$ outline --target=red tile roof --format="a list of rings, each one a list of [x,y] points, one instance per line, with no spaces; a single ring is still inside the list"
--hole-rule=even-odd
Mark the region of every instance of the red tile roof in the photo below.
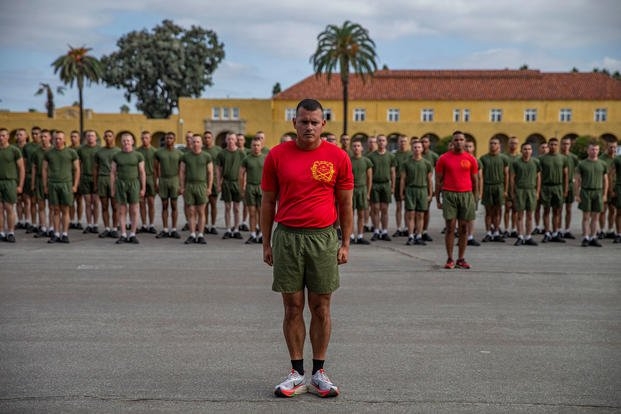
[[[432,101],[489,100],[621,100],[621,82],[603,73],[547,73],[536,70],[510,70],[381,70],[376,72],[374,77],[363,83],[360,76],[352,74],[350,78],[349,100],[428,100]],[[340,76],[334,72],[329,83],[325,74],[318,76],[312,75],[275,96],[274,100],[297,100],[310,97],[320,100],[342,100],[342,92]]]

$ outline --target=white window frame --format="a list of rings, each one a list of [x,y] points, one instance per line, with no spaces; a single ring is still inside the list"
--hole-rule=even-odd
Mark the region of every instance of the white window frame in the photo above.
[[[607,120],[607,108],[596,108],[594,112],[594,121],[597,122],[606,122]]]
[[[362,122],[366,121],[366,109],[362,108],[354,108],[353,113],[353,121],[356,122]]]
[[[559,122],[571,122],[572,120],[572,109],[568,108],[561,108],[559,111]]]
[[[470,110],[468,109],[464,109],[463,112],[463,122],[470,122],[471,114]]]
[[[495,108],[490,110],[490,122],[502,122],[502,118],[503,112],[502,114],[502,109]]]
[[[221,115],[221,108],[219,107],[212,107],[212,119],[215,120],[219,120]]]
[[[324,119],[327,121],[333,121],[333,113],[332,109],[328,108],[325,108],[324,111]]]
[[[524,114],[524,121],[527,122],[536,122],[537,120],[537,109],[529,108],[530,109],[525,109]]]
[[[459,109],[454,109],[453,112],[453,122],[460,122],[461,118],[461,110]]]
[[[421,109],[421,122],[433,122],[434,118],[434,110],[430,108],[423,108],[425,109]]]
[[[230,119],[230,108],[228,107],[222,107],[222,115],[221,119],[226,120]]]
[[[294,108],[286,108],[285,111],[285,121],[291,121],[295,118],[296,114],[296,109]]]
[[[399,122],[400,120],[400,110],[397,108],[389,108],[387,111],[387,121],[390,122]]]
[[[231,110],[231,119],[235,120],[239,120],[240,116],[240,111],[238,107],[232,107]]]

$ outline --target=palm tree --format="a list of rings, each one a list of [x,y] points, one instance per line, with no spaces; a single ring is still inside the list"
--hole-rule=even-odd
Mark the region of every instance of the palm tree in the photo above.
[[[318,44],[315,53],[310,57],[316,76],[319,77],[322,73],[326,73],[328,81],[338,65],[342,85],[343,95],[343,134],[347,133],[349,78],[350,68],[357,74],[361,76],[363,83],[366,79],[366,75],[372,76],[377,69],[375,46],[374,41],[370,38],[367,30],[358,24],[346,20],[341,27],[334,25],[329,25],[317,36]]]
[[[74,48],[69,44],[69,50],[66,54],[59,57],[52,63],[55,73],[60,72],[59,76],[62,82],[72,87],[75,81],[79,92],[79,102],[80,136],[82,136],[84,128],[83,123],[83,91],[85,80],[89,85],[93,82],[98,83],[102,77],[103,73],[101,63],[97,58],[87,55],[91,49],[83,46],[78,48]]]
[[[46,101],[45,105],[47,112],[48,118],[53,118],[55,106],[54,101],[54,96],[52,88],[49,83],[40,83],[40,87],[35,94],[37,96],[46,93]],[[60,94],[60,95],[64,94],[65,87],[59,86],[56,89],[56,93]]]

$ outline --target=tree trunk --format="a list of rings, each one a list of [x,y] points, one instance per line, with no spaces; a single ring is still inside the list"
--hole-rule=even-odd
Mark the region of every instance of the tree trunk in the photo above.
[[[78,85],[79,93],[79,121],[80,125],[79,129],[80,137],[80,144],[82,141],[84,127],[84,123],[83,98],[83,88]]]
[[[347,134],[348,126],[348,79],[342,81],[343,87],[343,134]]]

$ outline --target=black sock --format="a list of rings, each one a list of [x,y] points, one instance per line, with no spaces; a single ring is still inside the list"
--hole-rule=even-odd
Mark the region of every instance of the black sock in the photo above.
[[[301,360],[291,360],[291,364],[293,369],[297,371],[300,375],[304,375],[304,370],[303,359],[299,359]]]
[[[319,360],[313,359],[313,367],[312,374],[314,375],[318,370],[323,369],[323,367],[325,360]]]

